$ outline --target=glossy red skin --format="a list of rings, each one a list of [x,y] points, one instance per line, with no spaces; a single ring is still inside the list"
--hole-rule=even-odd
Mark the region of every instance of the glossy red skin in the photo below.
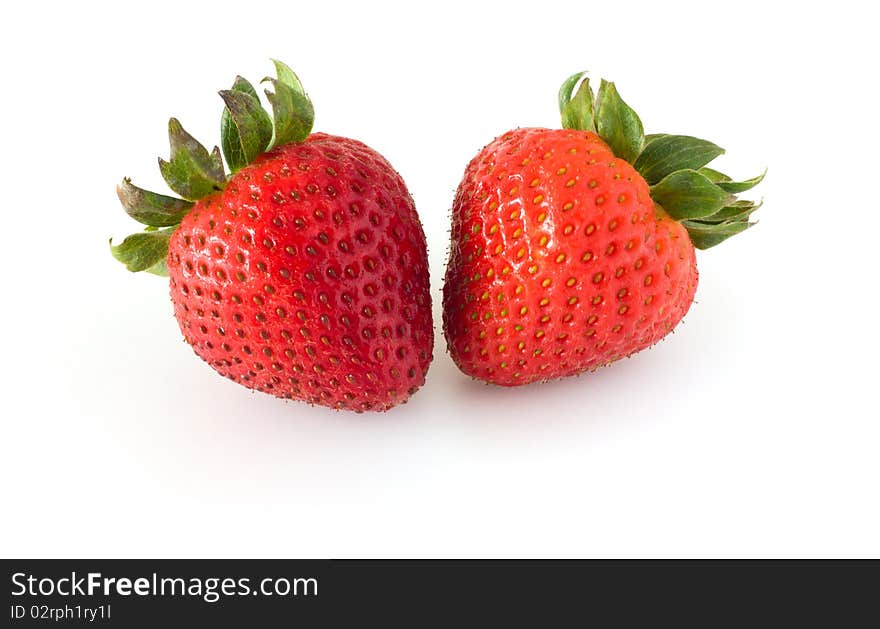
[[[646,183],[628,162],[616,158],[597,135],[583,131],[524,128],[503,134],[487,146],[469,163],[454,200],[451,249],[444,290],[444,330],[451,356],[464,374],[507,387],[590,371],[652,345],[669,333],[685,315],[694,297],[698,279],[694,249],[684,228],[655,209]]]
[[[405,183],[383,157],[357,140],[315,133],[302,144],[282,146],[263,155],[232,177],[224,191],[199,201],[172,236],[167,259],[174,312],[184,336],[195,352],[219,373],[247,387],[279,396],[336,408],[383,411],[404,401],[423,384],[432,355],[433,333],[426,245],[423,231]]]

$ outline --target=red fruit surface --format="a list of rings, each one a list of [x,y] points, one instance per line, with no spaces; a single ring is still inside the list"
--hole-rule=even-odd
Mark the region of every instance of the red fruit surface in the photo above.
[[[451,249],[444,290],[444,329],[451,357],[464,373],[495,384],[513,386],[575,374],[594,369],[650,346],[668,334],[685,315],[694,297],[698,278],[694,249],[685,228],[655,208],[645,181],[628,162],[617,158],[596,134],[584,131],[523,128],[502,135],[482,150],[468,165],[454,200]]]
[[[167,262],[175,315],[188,344],[219,373],[244,386],[281,397],[352,410],[385,410],[404,401],[423,384],[434,346],[425,237],[404,182],[383,157],[357,140],[316,133],[300,144],[288,144],[268,152],[233,176],[223,191],[199,201],[171,237]]]

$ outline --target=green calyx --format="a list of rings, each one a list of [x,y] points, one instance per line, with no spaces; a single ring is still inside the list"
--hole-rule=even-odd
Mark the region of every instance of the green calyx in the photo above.
[[[678,221],[686,228],[695,247],[708,249],[752,226],[750,215],[760,207],[760,203],[737,199],[736,195],[752,188],[762,181],[766,173],[743,181],[736,181],[707,165],[725,150],[709,141],[685,135],[657,134],[645,135],[641,121],[635,111],[622,100],[613,83],[602,80],[595,96],[584,71],[570,76],[562,85],[559,92],[559,104],[563,128],[594,132],[608,145],[616,156],[629,162],[643,176],[650,187],[652,198],[668,216]]]
[[[128,216],[146,226],[143,231],[130,235],[117,245],[110,242],[111,254],[133,272],[145,271],[160,275],[168,275],[165,263],[170,236],[198,200],[225,189],[229,176],[251,163],[258,155],[277,146],[302,142],[310,135],[314,119],[314,110],[311,102],[296,74],[282,62],[274,60],[276,78],[266,77],[262,82],[271,84],[272,90],[264,90],[272,109],[272,116],[264,109],[254,88],[245,78],[237,77],[231,89],[218,92],[225,104],[221,117],[221,148],[215,147],[210,152],[184,129],[177,119],[171,118],[169,122],[170,157],[167,161],[159,157],[159,169],[167,186],[181,198],[151,192],[137,187],[126,177],[117,188],[117,195]],[[224,168],[223,157],[229,170],[228,176]]]

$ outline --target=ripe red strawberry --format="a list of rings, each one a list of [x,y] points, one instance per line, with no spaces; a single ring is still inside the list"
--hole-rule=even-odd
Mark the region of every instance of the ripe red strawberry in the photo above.
[[[197,354],[222,375],[252,389],[335,408],[382,411],[403,402],[422,385],[432,356],[433,334],[425,237],[412,200],[402,179],[382,156],[357,140],[311,132],[313,108],[294,73],[278,61],[274,90],[267,93],[274,110],[274,122],[261,107],[254,88],[239,76],[232,90],[220,92],[226,104],[222,122],[223,152],[233,174],[227,177],[217,148],[211,153],[185,132],[175,119],[170,121],[171,159],[159,163],[167,183],[183,200],[139,190],[125,179],[118,194],[130,216],[149,226],[111,249],[130,270],[168,273],[175,315],[185,338]]]
[[[739,183],[705,166],[724,151],[712,143],[692,137],[661,134],[644,137],[640,118],[620,98],[613,84],[602,81],[596,100],[583,73],[568,78],[559,92],[564,129],[523,128],[508,132],[487,145],[468,165],[453,204],[452,243],[444,290],[444,329],[451,357],[464,373],[491,383],[512,386],[571,375],[595,369],[649,347],[671,332],[690,308],[698,280],[694,246],[706,249],[751,226],[749,216],[758,206],[750,201],[737,201],[734,194],[755,186],[763,176]]]

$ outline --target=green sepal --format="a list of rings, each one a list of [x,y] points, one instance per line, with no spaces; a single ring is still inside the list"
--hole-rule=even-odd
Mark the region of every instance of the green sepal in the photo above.
[[[242,91],[232,90],[223,90],[219,93],[224,102],[237,131],[241,152],[245,160],[245,164],[251,163],[257,155],[266,150],[272,138],[272,120],[262,106],[257,97]]]
[[[633,164],[643,148],[645,140],[642,122],[634,110],[627,105],[619,95],[614,84],[603,79],[600,84],[597,96],[595,118],[598,135],[608,144],[615,156]]]
[[[558,96],[559,106],[563,128],[597,132],[594,120],[593,95],[586,72],[581,72],[573,75],[564,82],[560,88]],[[581,82],[578,89],[573,91],[579,80]]]
[[[276,76],[278,81],[285,84],[296,92],[306,97],[306,93],[302,84],[298,77],[292,69],[284,63],[275,59],[271,59],[276,70]],[[263,79],[264,82],[271,77],[267,77]]]
[[[238,131],[228,109],[224,107],[221,117],[221,145],[224,156],[231,172],[236,172],[248,164],[242,146]],[[239,75],[235,80],[231,89],[248,94],[258,100],[258,95],[251,83]]]
[[[724,223],[715,225],[686,220],[681,223],[686,229],[693,244],[697,249],[705,250],[717,245],[729,238],[742,232],[755,224],[747,221]]]
[[[699,172],[704,175],[721,188],[728,192],[735,194],[747,191],[761,183],[766,175],[766,170],[759,176],[739,182],[734,181],[727,175],[711,168],[705,167],[699,169]]]
[[[674,220],[697,219],[710,216],[725,206],[735,201],[735,197],[720,188],[705,176],[694,170],[684,169],[670,174],[658,183],[651,187],[651,196]]]
[[[166,227],[179,224],[185,215],[190,211],[194,204],[190,201],[151,192],[133,185],[127,176],[117,188],[117,195],[127,214],[135,220],[145,225],[155,227]]]
[[[308,96],[278,79],[267,78],[263,80],[273,83],[274,91],[265,90],[266,95],[273,109],[274,125],[274,138],[271,143],[273,147],[285,144],[302,142],[310,135],[314,119],[314,108]]]
[[[739,182],[732,181],[730,180],[717,182],[717,185],[728,192],[735,194],[747,191],[759,184],[764,178],[766,174],[766,169],[761,175]]]
[[[704,166],[723,153],[725,150],[711,142],[690,136],[680,135],[664,135],[652,138],[645,146],[633,165],[636,169],[645,179],[649,185],[655,184],[673,172],[683,169],[698,169]]]
[[[584,71],[569,76],[561,85],[558,92],[558,102],[560,114],[563,112],[567,104],[571,101],[575,85],[588,74]],[[563,118],[563,127],[568,128],[565,124]]]
[[[160,172],[171,189],[185,199],[195,201],[223,188],[227,183],[219,148],[215,147],[211,153],[201,144],[185,131],[179,122],[172,117],[169,122],[170,157],[169,162],[159,158]]]
[[[660,138],[666,137],[670,134],[660,133],[653,134],[645,134],[645,147],[652,142]]]
[[[747,220],[751,214],[760,208],[762,204],[747,200],[739,200],[723,208],[714,214],[698,220],[703,223],[719,224],[725,222],[730,222]]]
[[[731,181],[730,177],[721,172],[705,166],[698,169],[699,173],[705,176],[714,183],[717,183],[727,181]]]
[[[746,200],[740,200],[726,206],[711,216],[700,219],[682,221],[682,225],[686,228],[695,247],[704,250],[719,244],[729,238],[744,231],[756,223],[749,221],[750,215],[759,208],[761,204]]]
[[[118,245],[113,245],[111,238],[110,245],[111,253],[116,259],[124,264],[129,271],[134,272],[147,271],[159,275],[167,275],[167,270],[164,266],[168,251],[168,243],[174,228],[153,231],[145,231],[136,233],[127,237]]]
[[[145,270],[145,272],[161,277],[169,277],[169,273],[167,265],[167,258],[163,258],[153,266]]]
[[[275,147],[285,144],[302,142],[310,135],[314,121],[314,108],[298,77],[292,69],[281,61],[273,59],[277,78],[266,77],[261,81],[272,83],[275,92],[265,90],[266,95],[273,109],[274,135],[271,146]]]

